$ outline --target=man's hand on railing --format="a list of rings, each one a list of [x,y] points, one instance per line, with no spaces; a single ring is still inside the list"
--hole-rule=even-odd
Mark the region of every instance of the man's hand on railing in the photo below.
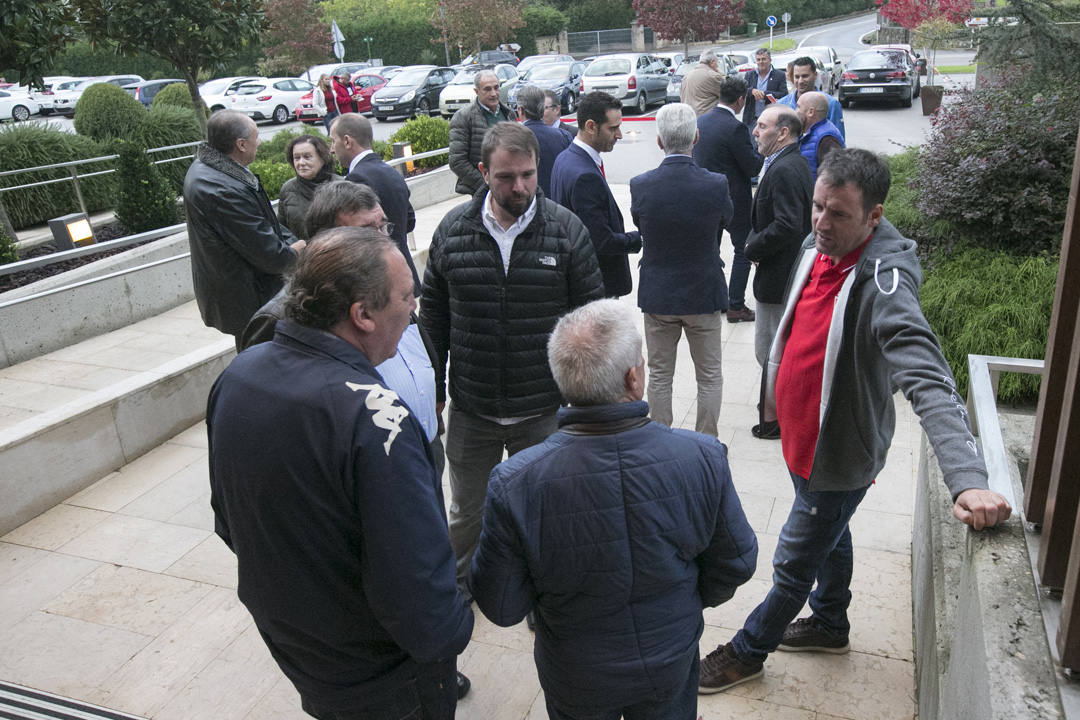
[[[1002,495],[990,490],[975,488],[969,488],[958,495],[954,504],[953,511],[954,516],[963,523],[970,525],[977,531],[987,527],[991,527],[1006,520],[1011,515],[1012,509],[1007,501]]]

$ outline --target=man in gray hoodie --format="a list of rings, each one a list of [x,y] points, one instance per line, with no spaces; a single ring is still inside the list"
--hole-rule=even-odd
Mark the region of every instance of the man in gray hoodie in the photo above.
[[[813,195],[812,228],[789,278],[782,318],[767,362],[762,412],[764,421],[779,420],[784,457],[795,489],[795,499],[774,553],[774,586],[730,642],[717,648],[701,661],[699,693],[715,693],[762,675],[764,659],[774,650],[845,653],[849,651],[847,613],[853,564],[852,543],[848,522],[885,462],[895,426],[892,391],[899,387],[921,420],[954,500],[954,517],[978,530],[1007,520],[1012,510],[1004,497],[988,489],[986,471],[950,370],[921,311],[917,291],[922,279],[914,242],[905,238],[881,215],[890,180],[887,162],[867,150],[849,149],[831,152],[820,168]],[[808,598],[812,616],[794,620]]]

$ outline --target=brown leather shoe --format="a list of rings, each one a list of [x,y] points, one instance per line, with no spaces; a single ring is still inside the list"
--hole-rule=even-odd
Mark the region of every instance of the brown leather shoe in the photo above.
[[[763,662],[745,663],[735,655],[731,642],[718,647],[704,658],[700,662],[699,694],[714,694],[763,675]]]
[[[726,313],[727,321],[731,323],[744,322],[753,322],[755,319],[755,315],[754,311],[746,307],[739,309],[729,309]]]

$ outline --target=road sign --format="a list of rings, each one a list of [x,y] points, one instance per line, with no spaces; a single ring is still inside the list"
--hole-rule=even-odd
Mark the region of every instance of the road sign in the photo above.
[[[777,22],[777,18],[773,15],[769,15],[766,19],[766,25],[771,28],[776,26]]]
[[[791,17],[790,13],[786,12],[781,16],[781,20],[786,24],[790,22],[791,18]]]

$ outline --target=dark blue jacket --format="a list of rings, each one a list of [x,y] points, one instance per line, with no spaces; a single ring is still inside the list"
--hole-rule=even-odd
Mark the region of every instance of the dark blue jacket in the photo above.
[[[302,694],[326,708],[345,709],[376,700],[409,683],[419,664],[453,657],[467,647],[474,617],[457,590],[454,556],[450,545],[439,480],[420,423],[388,389],[362,352],[335,336],[282,319],[272,342],[259,344],[238,355],[212,386],[207,413],[211,496],[217,532],[238,557],[238,593],[278,664]]]
[[[587,228],[597,256],[604,283],[606,297],[620,297],[632,291],[632,283],[628,254],[641,250],[641,235],[636,231],[626,232],[621,212],[601,172],[588,154],[573,142],[556,159],[551,176],[551,199],[575,213]]]
[[[728,308],[728,294],[717,239],[724,226],[731,221],[732,207],[728,193],[728,181],[724,176],[701,168],[687,155],[670,155],[655,169],[630,180],[632,218],[642,233],[643,249],[638,292],[638,305],[645,313],[671,315],[709,314]]]
[[[757,88],[758,73],[756,67],[743,73],[743,78],[747,86],[746,104],[744,108],[742,121],[748,128],[752,128],[758,116],[756,109],[756,101],[752,95],[752,91]],[[788,94],[788,88],[786,74],[786,69],[772,68],[766,81],[765,93],[772,96],[776,102]]]
[[[412,272],[417,295],[419,294],[420,280],[408,246],[407,235],[415,228],[415,214],[410,199],[410,192],[408,186],[400,172],[387,164],[376,154],[372,153],[362,158],[346,176],[346,180],[367,185],[376,193],[386,218],[395,225],[391,238],[404,255]]]
[[[545,196],[550,197],[551,177],[551,171],[557,156],[570,145],[571,139],[568,134],[547,125],[541,121],[527,120],[523,124],[533,132],[539,144],[539,155],[537,163],[538,184]]]
[[[698,118],[699,139],[693,150],[694,162],[707,170],[726,175],[734,214],[727,226],[729,233],[745,238],[750,229],[751,206],[751,178],[758,174],[764,161],[751,142],[749,130],[728,109],[716,107]]]
[[[510,627],[535,608],[537,620],[534,654],[542,689],[561,706],[580,710],[622,707],[676,688],[686,681],[703,627],[702,608],[723,603],[754,574],[758,546],[730,478],[725,446],[711,437],[650,422],[644,401],[603,406],[560,409],[559,432],[497,466],[490,478],[480,541],[472,563],[471,584],[480,609],[496,624]]]

